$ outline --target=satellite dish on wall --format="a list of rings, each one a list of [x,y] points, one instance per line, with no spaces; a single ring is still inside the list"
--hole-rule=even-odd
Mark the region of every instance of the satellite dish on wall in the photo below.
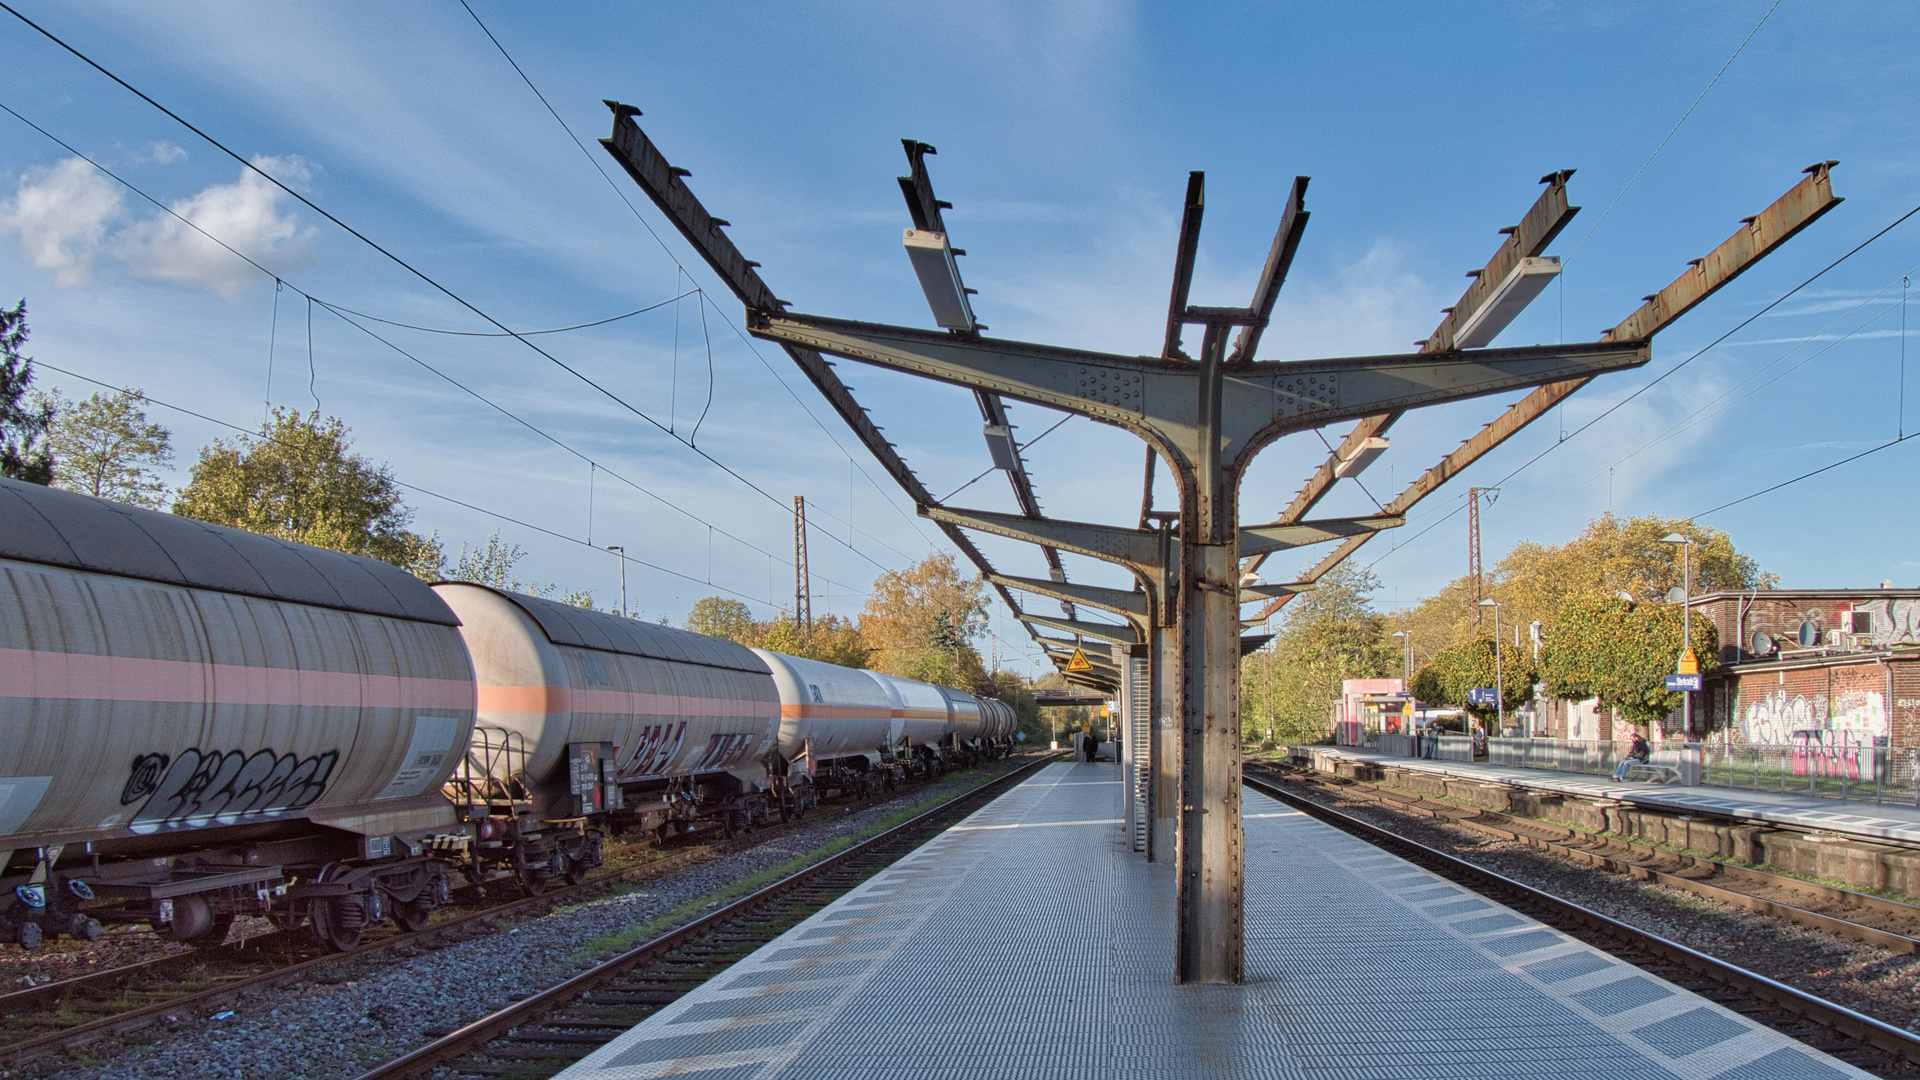
[[[1817,626],[1811,621],[1804,621],[1798,626],[1797,640],[1802,647],[1813,647],[1819,643],[1819,632]]]
[[[1676,586],[1668,591],[1666,598],[1667,602],[1672,603],[1680,603],[1685,601],[1686,597],[1685,590],[1681,587]]]
[[[1751,652],[1757,656],[1771,656],[1777,647],[1777,643],[1771,635],[1763,631],[1756,631],[1751,638]]]

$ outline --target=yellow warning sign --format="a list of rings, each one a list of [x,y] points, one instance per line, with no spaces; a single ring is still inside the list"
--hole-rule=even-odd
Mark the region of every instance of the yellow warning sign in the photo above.
[[[1403,717],[1412,718],[1415,712],[1413,702],[1410,700],[1403,704],[1402,711]]]
[[[1072,672],[1084,672],[1093,670],[1093,666],[1080,648],[1076,647],[1073,651],[1065,670]]]
[[[1677,674],[1688,675],[1699,674],[1699,666],[1696,653],[1689,647],[1679,656]]]

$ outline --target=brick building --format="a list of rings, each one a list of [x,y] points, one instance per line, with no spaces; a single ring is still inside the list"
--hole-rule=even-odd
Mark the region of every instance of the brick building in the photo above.
[[[1920,747],[1920,590],[1885,589],[1855,590],[1770,590],[1702,595],[1692,601],[1695,617],[1708,617],[1719,631],[1722,672],[1708,678],[1696,707],[1737,741],[1776,744],[1810,741],[1834,745]]]

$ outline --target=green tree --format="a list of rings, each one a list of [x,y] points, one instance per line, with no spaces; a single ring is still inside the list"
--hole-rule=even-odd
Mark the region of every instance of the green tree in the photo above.
[[[1682,704],[1682,695],[1664,690],[1665,675],[1675,672],[1684,641],[1681,604],[1637,603],[1606,597],[1574,599],[1563,605],[1546,637],[1542,654],[1542,688],[1552,696],[1573,700],[1597,698],[1600,706],[1617,710],[1621,717],[1637,724],[1661,720]],[[1710,619],[1693,620],[1693,647],[1703,673],[1718,669],[1718,631]]]
[[[743,644],[757,644],[759,628],[747,606],[739,600],[714,596],[703,598],[695,602],[682,624],[685,629],[705,635],[734,641]]]
[[[438,541],[406,530],[412,517],[388,468],[352,453],[347,429],[340,419],[276,408],[260,437],[243,435],[231,444],[220,439],[202,448],[187,485],[175,497],[174,514],[376,559],[409,569],[425,577],[438,576],[443,559]]]
[[[936,553],[905,570],[884,572],[876,579],[859,621],[860,632],[872,654],[871,667],[889,674],[962,689],[984,689],[988,684],[984,663],[971,642],[986,623],[985,589],[980,577],[962,577],[950,553]]]
[[[1026,735],[1027,746],[1037,745],[1051,739],[1051,729],[1042,716],[1042,711],[1032,691],[1032,683],[1016,672],[1002,669],[992,673],[991,682],[998,692],[993,695],[1015,710],[1017,721],[1017,731]]]
[[[54,462],[53,485],[70,490],[157,510],[165,508],[167,488],[156,472],[172,463],[171,434],[165,426],[149,420],[142,406],[145,398],[138,389],[96,393],[80,401],[68,401],[57,389],[36,399],[52,418],[46,439]]]
[[[1271,646],[1242,659],[1242,738],[1262,741],[1271,728],[1278,743],[1313,742],[1325,736],[1330,706],[1339,698],[1343,680],[1387,676],[1401,671],[1398,649],[1387,636],[1387,621],[1371,607],[1371,596],[1380,587],[1376,577],[1354,564],[1344,563],[1321,578],[1316,589],[1303,594],[1283,609],[1285,618]]]
[[[1529,648],[1503,647],[1497,650],[1491,638],[1480,637],[1443,649],[1414,678],[1414,694],[1419,700],[1467,710],[1482,721],[1497,716],[1500,710],[1497,705],[1477,705],[1470,702],[1469,691],[1473,689],[1500,689],[1505,711],[1511,713],[1532,699],[1536,674]],[[1496,678],[1496,653],[1499,661]]]
[[[12,309],[0,309],[0,476],[45,485],[53,481],[54,458],[45,438],[52,418],[50,405],[35,400],[29,393],[33,377],[32,361],[20,352],[29,337],[25,302],[23,298]]]

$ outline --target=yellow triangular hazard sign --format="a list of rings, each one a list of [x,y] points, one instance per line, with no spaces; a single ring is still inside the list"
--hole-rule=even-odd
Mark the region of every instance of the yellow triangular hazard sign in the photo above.
[[[1081,648],[1076,647],[1065,669],[1070,672],[1083,672],[1093,670],[1093,665],[1089,662]]]

